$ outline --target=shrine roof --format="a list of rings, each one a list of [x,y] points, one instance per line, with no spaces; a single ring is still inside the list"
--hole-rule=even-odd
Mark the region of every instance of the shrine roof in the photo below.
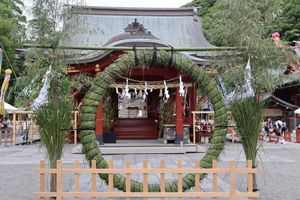
[[[146,28],[150,32],[158,38],[164,43],[177,47],[213,47],[205,38],[202,32],[202,22],[200,17],[196,15],[193,8],[123,8],[101,7],[96,7],[86,6],[82,7],[76,6],[72,6],[71,11],[73,11],[74,15],[64,21],[64,31],[70,33],[70,37],[62,42],[66,45],[79,46],[103,46],[112,38],[123,33],[125,28],[130,24],[136,20]]]
[[[69,9],[74,13],[72,16],[64,20],[64,32],[66,32],[70,35],[60,42],[61,45],[68,46],[81,46],[94,47],[117,46],[132,46],[138,42],[138,46],[151,46],[154,42],[158,46],[189,47],[214,47],[205,38],[202,31],[202,21],[200,17],[196,15],[194,8],[115,8],[109,7],[73,6]],[[144,34],[132,34],[131,25],[135,23],[142,27]],[[204,55],[211,55],[211,52],[193,52],[193,55],[199,54]],[[87,55],[96,51],[86,51],[81,51],[81,55]],[[200,58],[193,56],[194,60],[204,60]]]

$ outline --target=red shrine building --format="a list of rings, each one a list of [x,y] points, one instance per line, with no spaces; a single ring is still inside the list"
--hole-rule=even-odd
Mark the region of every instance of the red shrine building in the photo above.
[[[103,141],[103,134],[107,129],[111,129],[115,132],[117,140],[125,139],[136,140],[158,139],[163,137],[163,126],[165,132],[174,132],[174,138],[177,142],[189,140],[189,131],[192,124],[192,111],[197,111],[197,103],[196,86],[189,77],[182,76],[176,69],[157,66],[153,62],[153,66],[136,69],[131,69],[129,77],[120,77],[115,85],[110,86],[109,98],[98,106],[96,118],[96,137]],[[201,18],[197,16],[193,8],[174,8],[170,9],[144,8],[117,8],[95,7],[75,7],[71,9],[76,15],[65,20],[65,24],[76,24],[76,26],[65,26],[64,30],[70,33],[70,37],[61,42],[65,46],[108,47],[153,47],[153,51],[157,47],[201,47],[213,47],[205,38],[202,32]],[[76,50],[77,56],[68,61],[69,65],[67,71],[72,77],[82,73],[94,77],[126,52],[122,51],[104,50],[99,51],[93,50]],[[212,53],[200,51],[202,52],[177,52],[201,66],[205,67]],[[78,106],[83,98],[87,88],[78,88],[74,91]],[[180,79],[185,87],[185,94],[180,96],[179,89]],[[164,91],[167,84],[169,95],[167,100]],[[183,132],[188,135],[177,138],[178,134]],[[146,95],[145,86],[148,90]]]

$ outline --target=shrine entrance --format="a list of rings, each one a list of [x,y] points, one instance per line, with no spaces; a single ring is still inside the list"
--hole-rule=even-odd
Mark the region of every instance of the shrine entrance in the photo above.
[[[118,118],[117,118],[113,129],[116,134],[117,140],[123,140],[158,139],[158,115],[157,111],[158,111],[156,106],[159,105],[158,91],[154,90],[147,95],[148,96],[144,100],[142,90],[138,90],[136,94],[133,90],[130,94],[130,98],[122,98],[121,96],[117,97],[118,99]]]

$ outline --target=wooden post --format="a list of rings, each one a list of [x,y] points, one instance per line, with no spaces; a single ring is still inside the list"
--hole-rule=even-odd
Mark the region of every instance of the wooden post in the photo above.
[[[144,193],[148,193],[148,172],[144,172],[143,175],[143,191]],[[149,161],[145,160],[143,162],[143,169],[146,170],[148,169],[148,162]],[[146,200],[149,198],[145,197],[144,196],[144,200]]]
[[[77,144],[77,121],[78,111],[74,111],[74,118],[73,122],[74,122],[73,126],[74,134],[74,144]]]
[[[30,143],[33,143],[33,120],[31,117],[30,122],[29,133],[27,134],[30,134]]]
[[[108,188],[108,192],[112,192],[114,191],[113,180],[114,175],[113,173],[109,173],[108,177],[109,175]],[[113,160],[110,160],[108,163],[108,168],[111,169],[113,168],[114,164],[113,165]],[[110,197],[107,199],[112,200],[115,198]]]
[[[160,189],[163,194],[165,191],[165,173],[163,170],[161,174],[160,172]],[[165,163],[165,161],[164,160],[160,160],[160,168],[166,168]],[[165,198],[160,198],[163,199]]]
[[[98,106],[96,116],[96,125],[95,130],[97,139],[101,145],[103,142],[103,105],[102,101],[101,101]]]
[[[16,114],[14,111],[13,116],[13,143],[15,146],[16,142]]]
[[[56,188],[56,196],[57,200],[62,200],[62,162],[61,160],[57,160],[57,168],[56,173],[57,177],[56,179],[57,183]]]
[[[130,177],[130,173],[126,172],[126,200],[130,200],[130,197],[127,197],[130,195],[131,191]],[[126,170],[130,170],[130,160],[126,160],[126,165],[125,163]]]
[[[183,130],[184,132],[183,125],[183,113],[182,98],[179,93],[179,88],[177,88],[176,93],[176,138],[175,143],[178,144],[183,141]]]
[[[200,178],[200,174],[198,173],[196,174],[195,175],[195,192],[201,192]],[[199,168],[199,169],[201,168],[200,163],[199,159],[198,161],[197,159],[195,162],[195,169]],[[198,200],[200,200],[200,197],[195,198]]]
[[[40,198],[40,200],[45,200],[45,198],[43,196],[43,192],[45,192],[45,174],[44,172],[40,172],[40,191],[42,195]],[[40,163],[40,169],[43,169],[41,170],[45,169],[45,160],[41,160]]]
[[[217,173],[212,173],[213,185],[213,192],[216,193],[218,192],[218,180]],[[212,168],[217,168],[217,161],[215,160],[213,160],[212,164]],[[219,199],[217,197],[213,197],[214,200],[215,200]]]
[[[192,111],[193,119],[193,142],[195,145],[196,141],[196,126],[195,128],[196,124],[196,115],[195,111]]]
[[[92,193],[95,193],[96,191],[96,179],[97,173],[92,173],[92,181],[91,179],[92,183]],[[96,160],[92,160],[92,167],[90,168],[95,169],[96,169]],[[96,197],[93,197],[90,199],[95,200],[96,200]]]
[[[250,171],[247,171],[247,183],[248,193],[252,193],[253,191],[253,174],[251,173],[248,172]],[[247,166],[248,170],[251,170],[252,170],[252,160],[248,160],[247,162]],[[248,197],[248,200],[253,200],[253,198]]]
[[[197,102],[198,104],[197,99],[197,88],[195,83],[193,83],[192,86],[192,96],[193,100],[192,109],[193,111],[197,111],[198,110],[197,107]]]
[[[75,193],[79,192],[79,174],[77,170],[79,169],[79,162],[77,159],[74,163],[74,171],[75,169],[74,174],[74,191]],[[74,200],[79,200],[79,197],[76,195],[74,195]]]
[[[235,200],[236,199],[235,184],[235,163],[232,159],[230,162],[230,198],[231,200]]]

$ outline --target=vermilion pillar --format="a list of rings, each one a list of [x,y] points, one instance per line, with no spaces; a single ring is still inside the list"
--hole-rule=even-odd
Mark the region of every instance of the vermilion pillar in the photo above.
[[[197,88],[195,83],[193,83],[192,86],[191,90],[192,88],[192,95],[191,93],[193,101],[192,106],[192,111],[197,111]]]
[[[183,111],[182,98],[179,93],[179,88],[177,88],[176,93],[176,137],[175,142],[176,144],[180,144],[181,141],[183,141],[183,135],[184,131],[183,126]]]
[[[101,101],[98,106],[96,116],[96,125],[95,129],[97,141],[99,141],[99,144],[103,144],[103,105],[102,101]]]

